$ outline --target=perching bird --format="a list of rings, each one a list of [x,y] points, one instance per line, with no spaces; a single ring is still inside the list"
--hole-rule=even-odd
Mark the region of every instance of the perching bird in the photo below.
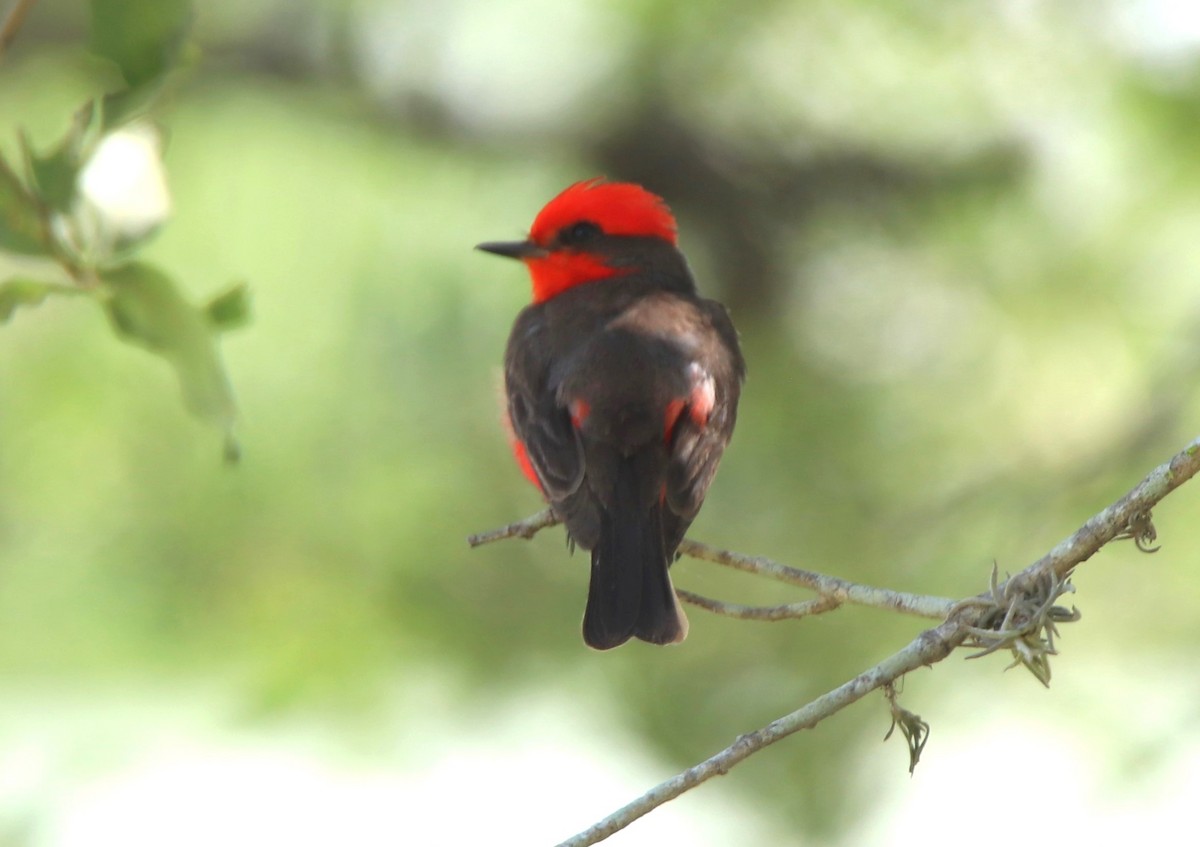
[[[676,246],[676,222],[663,200],[637,185],[594,179],[572,185],[548,203],[536,217],[526,241],[481,243],[477,249],[523,261],[532,276],[533,302],[516,317],[505,354],[505,388],[516,457],[526,475],[538,486],[577,545],[591,551],[591,577],[582,630],[585,642],[595,649],[610,649],[634,637],[657,644],[682,642],[689,626],[667,573],[684,534],[699,510],[733,430],[745,367],[735,330],[723,305],[700,297],[684,257]]]

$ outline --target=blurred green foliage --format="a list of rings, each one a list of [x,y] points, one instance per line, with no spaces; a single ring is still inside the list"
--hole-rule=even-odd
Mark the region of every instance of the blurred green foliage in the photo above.
[[[37,255],[40,251],[43,239],[38,219],[36,203],[17,177],[4,161],[0,158],[0,247],[12,252]]]
[[[547,686],[613,704],[654,749],[682,767],[843,681],[908,640],[923,624],[857,608],[798,623],[748,624],[696,612],[684,647],[587,653],[577,635],[586,581],[585,557],[568,557],[559,531],[468,552],[464,536],[529,514],[541,504],[512,466],[499,425],[498,367],[509,323],[528,295],[522,272],[471,252],[471,244],[522,232],[545,200],[571,181],[599,173],[641,181],[669,199],[703,289],[731,303],[751,368],[736,436],[694,533],[707,542],[893,588],[952,596],[982,591],[994,559],[1004,571],[1022,568],[1195,435],[1200,413],[1199,171],[1192,146],[1200,81],[1196,47],[1156,48],[1105,4],[961,5],[803,2],[566,4],[402,3],[203,4],[195,26],[203,58],[179,75],[186,3],[93,2],[90,18],[70,3],[43,0],[0,66],[0,281],[0,645],[0,666],[8,678],[230,675],[250,716],[331,707],[352,724],[378,707],[385,689],[433,674],[454,679],[468,712],[510,692]],[[44,226],[91,148],[67,121],[77,104],[149,85],[177,74],[148,115],[170,128],[165,159],[176,219],[112,266],[96,265],[102,301],[118,333],[174,363],[193,407],[228,428],[233,402],[213,345],[215,326],[244,320],[244,293],[193,306],[213,280],[251,279],[256,318],[222,345],[240,401],[244,463],[226,469],[173,401],[161,363],[112,343],[106,319],[84,299],[45,296],[76,286]],[[1199,626],[1197,493],[1185,486],[1155,513],[1163,550],[1151,558],[1117,545],[1079,572],[1081,621],[1063,632],[1056,684],[1076,661],[1151,652],[1190,667]],[[789,826],[830,834],[862,812],[870,798],[844,789],[861,748],[903,775],[902,747],[877,748],[889,720],[883,701],[864,704],[745,763],[719,790],[745,794]],[[936,756],[943,694],[964,685],[979,700],[1020,703],[1037,684],[994,659],[913,679],[900,701],[934,726],[925,759]],[[703,594],[757,604],[796,599],[788,590],[681,560],[677,583]],[[116,63],[128,88],[81,50],[84,43]],[[17,132],[27,132],[28,168],[19,177]]]
[[[193,18],[192,3],[188,0],[159,0],[153,3],[135,0],[89,0],[90,34],[89,46],[92,52],[113,62],[128,85],[134,87],[150,83],[172,70],[179,56]]]
[[[38,153],[23,127],[20,131],[24,181],[0,155],[0,248],[58,263],[66,284],[19,277],[0,280],[0,301],[6,321],[18,305],[35,306],[54,294],[87,294],[107,311],[118,337],[141,345],[169,361],[179,377],[186,406],[199,417],[210,420],[226,433],[226,458],[236,458],[238,449],[232,433],[236,415],[233,396],[212,338],[218,326],[184,299],[173,280],[164,272],[132,257],[161,221],[165,209],[147,224],[122,227],[119,218],[128,212],[86,192],[84,168],[97,165],[105,135],[150,109],[174,69],[192,21],[191,3],[184,0],[133,2],[127,0],[94,0],[90,5],[91,52],[112,62],[127,85],[93,99],[77,110],[66,134],[47,153]],[[244,322],[246,297],[218,301],[219,310],[240,312],[229,323]],[[115,201],[125,206],[138,200],[130,196],[146,187],[130,184]],[[101,180],[128,180],[128,173],[103,173]],[[134,165],[126,160],[107,169],[128,171]]]

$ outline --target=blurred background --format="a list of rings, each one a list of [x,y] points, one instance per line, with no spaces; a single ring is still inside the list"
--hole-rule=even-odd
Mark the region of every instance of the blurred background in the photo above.
[[[745,623],[694,610],[684,646],[592,652],[579,639],[588,559],[567,554],[561,530],[469,551],[465,536],[529,515],[541,505],[512,463],[499,422],[499,364],[510,323],[530,293],[523,269],[472,251],[476,242],[521,236],[542,204],[569,183],[599,174],[641,182],[669,200],[702,290],[730,305],[750,367],[738,428],[693,538],[894,589],[956,597],[983,590],[991,568],[1022,569],[1197,435],[1200,416],[1200,10],[1167,0],[974,2],[577,0],[209,0],[198,7],[178,79],[134,132],[151,176],[133,196],[172,218],[141,253],[197,303],[245,280],[254,319],[219,345],[239,407],[240,464],[222,463],[219,432],[187,415],[164,360],[115,339],[102,310],[87,298],[53,298],[0,326],[0,846],[551,843],[583,829],[666,777],[839,684],[907,643],[926,623],[859,608],[797,622]],[[610,844],[1009,844],[1015,833],[1105,843],[1167,835],[1191,821],[1200,787],[1200,486],[1170,496],[1154,513],[1163,551],[1149,557],[1117,542],[1077,572],[1079,622],[1063,627],[1050,691],[1001,655],[964,663],[961,654],[907,679],[901,702],[933,725],[914,777],[879,694],[762,753],[613,837]],[[97,24],[80,3],[39,0],[0,63],[0,153],[19,162],[19,129],[41,150],[61,139],[77,106],[114,88],[112,70],[86,51]],[[746,604],[802,600],[800,592],[684,559],[675,570],[680,587]],[[55,265],[0,253],[0,273],[66,279]]]

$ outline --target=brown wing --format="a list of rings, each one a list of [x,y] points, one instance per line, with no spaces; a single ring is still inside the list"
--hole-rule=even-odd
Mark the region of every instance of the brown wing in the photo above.
[[[675,518],[666,521],[665,533],[669,551],[675,549],[701,506],[734,429],[745,367],[735,330],[723,306],[713,301],[703,299],[700,303],[705,319],[695,361],[699,369],[696,379],[712,379],[713,404],[707,415],[698,419],[689,407],[683,410],[673,431],[666,483],[667,503]]]
[[[505,359],[505,388],[510,419],[514,433],[524,446],[528,458],[540,482],[544,494],[566,525],[572,538],[585,549],[592,549],[599,534],[599,505],[583,482],[585,473],[584,452],[579,433],[573,425],[568,410],[560,404],[550,381],[553,346],[547,343],[544,320],[538,307],[529,307],[520,314],[511,333]]]

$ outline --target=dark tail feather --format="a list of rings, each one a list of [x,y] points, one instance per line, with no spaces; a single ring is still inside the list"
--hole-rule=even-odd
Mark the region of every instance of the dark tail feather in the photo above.
[[[662,525],[661,504],[656,503],[652,511],[652,537],[656,540],[655,549],[656,558],[644,560],[642,572],[642,594],[640,610],[633,634],[639,639],[656,644],[668,644],[681,642],[686,638],[689,625],[670,578],[668,569],[673,559],[674,551],[665,551]]]
[[[661,504],[655,501],[649,510],[639,500],[631,466],[625,466],[618,472],[612,508],[603,515],[600,538],[591,555],[591,577],[583,627],[584,640],[591,647],[602,650],[615,647],[634,637],[656,644],[676,643],[686,638],[688,623],[673,588],[668,572],[669,559],[664,544]]]

